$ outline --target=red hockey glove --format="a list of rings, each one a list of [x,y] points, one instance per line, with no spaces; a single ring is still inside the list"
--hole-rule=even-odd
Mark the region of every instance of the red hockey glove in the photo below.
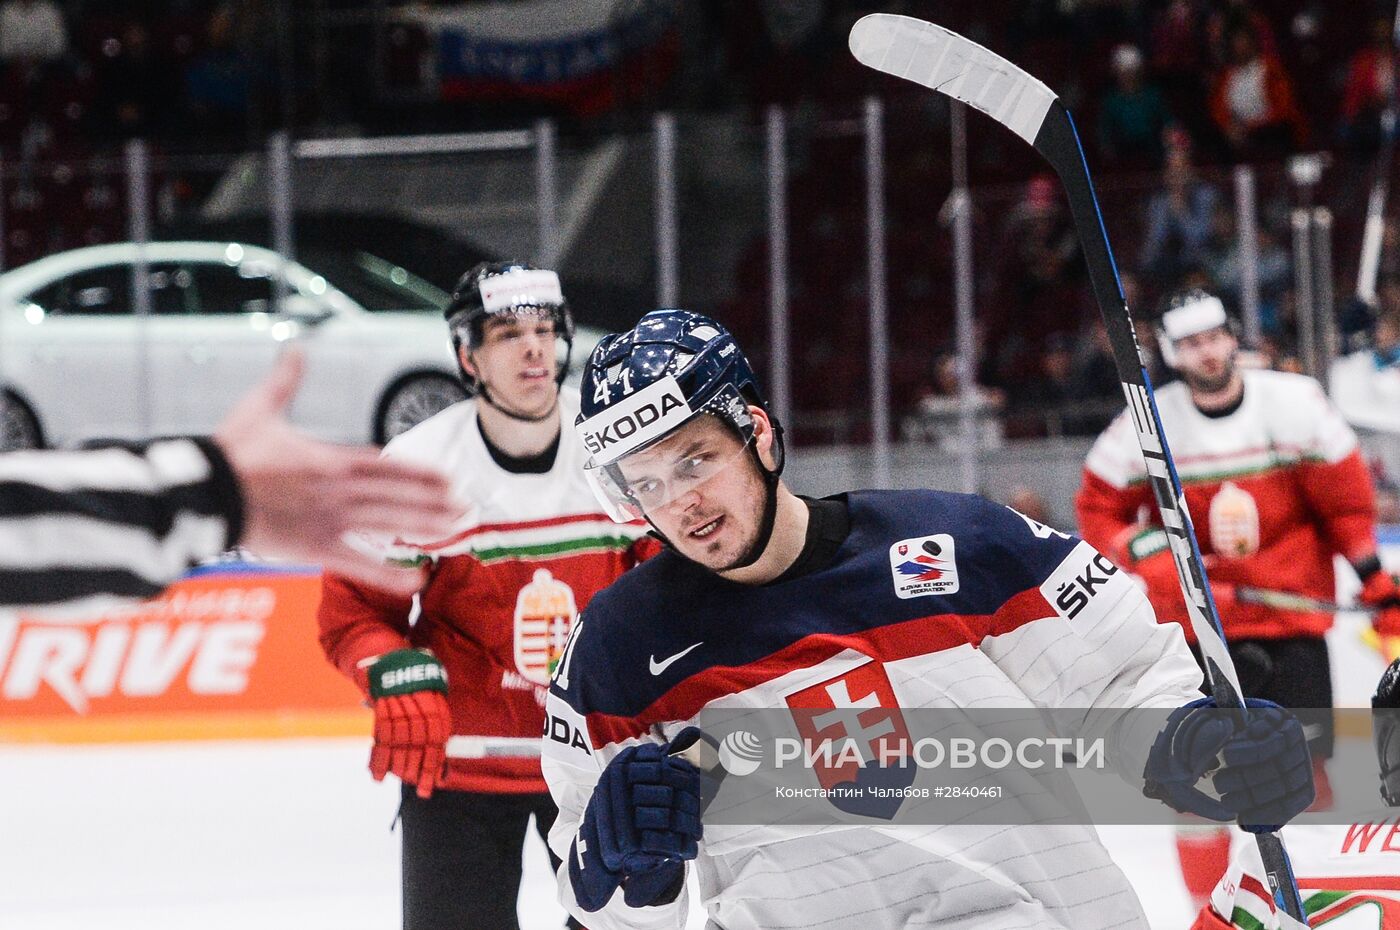
[[[416,785],[418,797],[428,798],[441,777],[446,758],[446,743],[451,733],[451,716],[446,698],[447,682],[445,670],[429,650],[401,649],[380,656],[368,669],[369,688],[375,717],[373,746],[369,767],[374,778],[381,781],[390,771],[405,783]]]
[[[1235,925],[1225,920],[1215,913],[1211,906],[1207,903],[1198,914],[1195,921],[1191,926],[1190,930],[1234,930]]]
[[[1372,622],[1380,636],[1400,636],[1400,577],[1382,568],[1378,558],[1374,555],[1357,563],[1356,570],[1362,581],[1363,587],[1358,598],[1360,604],[1377,610]]]

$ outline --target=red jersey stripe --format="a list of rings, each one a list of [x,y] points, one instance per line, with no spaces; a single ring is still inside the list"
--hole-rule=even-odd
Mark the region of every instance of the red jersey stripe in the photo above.
[[[1010,598],[992,615],[935,614],[845,635],[817,634],[802,637],[779,651],[742,666],[712,666],[679,682],[635,717],[594,712],[587,715],[587,726],[595,749],[645,734],[653,724],[692,717],[712,699],[748,690],[795,670],[815,666],[850,648],[885,663],[968,645],[976,648],[985,637],[1006,634],[1030,622],[1055,615],[1038,589],[1029,589]]]

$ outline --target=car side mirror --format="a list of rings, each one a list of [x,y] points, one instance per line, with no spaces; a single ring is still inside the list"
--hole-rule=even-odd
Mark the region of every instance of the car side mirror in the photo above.
[[[324,304],[300,294],[289,294],[282,301],[280,307],[281,313],[288,318],[304,325],[313,326],[324,322],[334,315],[332,310]]]

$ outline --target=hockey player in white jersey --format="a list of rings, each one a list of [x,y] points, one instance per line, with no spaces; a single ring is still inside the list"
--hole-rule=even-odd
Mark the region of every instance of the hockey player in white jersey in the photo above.
[[[444,314],[470,399],[453,405],[398,436],[384,449],[389,459],[430,463],[443,470],[468,508],[449,530],[429,536],[405,535],[388,548],[388,556],[426,564],[428,570],[417,596],[388,593],[334,574],[326,575],[318,616],[321,643],[329,660],[365,694],[375,717],[369,770],[377,780],[391,773],[401,781],[403,924],[405,930],[455,928],[516,929],[522,846],[532,827],[544,834],[555,813],[536,760],[525,758],[447,758],[451,735],[526,738],[540,734],[545,686],[575,616],[595,592],[658,548],[640,526],[616,526],[599,509],[580,469],[587,456],[570,428],[579,404],[577,392],[562,385],[567,364],[555,364],[558,348],[566,360],[573,335],[572,315],[556,273],[517,262],[482,262],[463,275]]]
[[[658,310],[598,345],[585,368],[579,429],[599,497],[616,521],[645,517],[669,548],[597,594],[581,617],[555,673],[548,700],[543,772],[561,813],[550,834],[564,905],[591,928],[681,927],[688,912],[684,876],[692,860],[711,926],[732,930],[787,927],[939,928],[1146,928],[1146,919],[1127,880],[1087,825],[1000,826],[853,822],[832,826],[708,824],[701,829],[700,772],[675,754],[701,712],[768,708],[1083,708],[1073,724],[1080,735],[1110,737],[1116,769],[1177,809],[1264,826],[1285,822],[1313,798],[1302,727],[1275,707],[1250,712],[1268,731],[1207,725],[1199,671],[1175,625],[1159,625],[1142,591],[1090,546],[981,498],[930,491],[853,492],[819,500],[798,498],[782,483],[783,441],[741,350],[718,322],[679,310]],[[1162,732],[1122,738],[1126,715],[1137,708],[1173,709]],[[1218,800],[1195,787],[1221,755],[1232,762],[1215,774]]]
[[[1381,797],[1390,806],[1348,823],[1291,825],[1283,830],[1310,926],[1350,930],[1395,930],[1400,927],[1400,660],[1394,661],[1384,673],[1373,696],[1375,749],[1380,768]],[[1267,878],[1255,843],[1242,844],[1191,930],[1276,930],[1280,926],[1277,910],[1267,888]]]

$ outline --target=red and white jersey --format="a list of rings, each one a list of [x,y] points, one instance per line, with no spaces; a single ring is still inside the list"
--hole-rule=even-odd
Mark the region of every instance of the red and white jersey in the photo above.
[[[1292,825],[1284,827],[1283,838],[1291,858],[1310,927],[1337,930],[1400,930],[1400,809],[1386,808],[1359,822],[1343,825]],[[1256,844],[1250,839],[1239,844],[1228,870],[1214,890],[1208,906],[1202,910],[1191,930],[1278,930],[1279,921]]]
[[[1288,613],[1233,600],[1232,585],[1288,591],[1330,601],[1335,598],[1334,554],[1354,559],[1374,550],[1374,491],[1355,436],[1312,378],[1274,371],[1243,370],[1244,392],[1240,407],[1224,416],[1207,416],[1195,407],[1184,383],[1169,384],[1156,395],[1168,443],[1173,454],[1228,638],[1275,638],[1323,635],[1333,622],[1330,614]],[[1132,421],[1125,410],[1098,439],[1086,461],[1075,509],[1084,538],[1144,579],[1159,619],[1182,622],[1192,639],[1176,572],[1162,533]]]
[[[409,645],[430,648],[447,669],[454,734],[537,738],[543,729],[543,705],[551,671],[576,617],[597,592],[658,547],[641,525],[617,525],[601,512],[582,472],[586,453],[570,426],[578,411],[578,394],[566,388],[559,399],[563,427],[556,459],[548,474],[520,474],[504,471],[492,458],[478,427],[476,401],[457,403],[389,442],[384,455],[430,465],[452,476],[455,495],[471,504],[453,533],[444,539],[400,540],[389,552],[390,557],[431,559],[431,576],[420,594],[416,621],[409,624],[414,602],[328,574],[318,615],[322,645],[331,661],[365,691],[365,665],[374,657]],[[545,792],[538,761],[529,759],[451,759],[444,788],[495,793]]]

